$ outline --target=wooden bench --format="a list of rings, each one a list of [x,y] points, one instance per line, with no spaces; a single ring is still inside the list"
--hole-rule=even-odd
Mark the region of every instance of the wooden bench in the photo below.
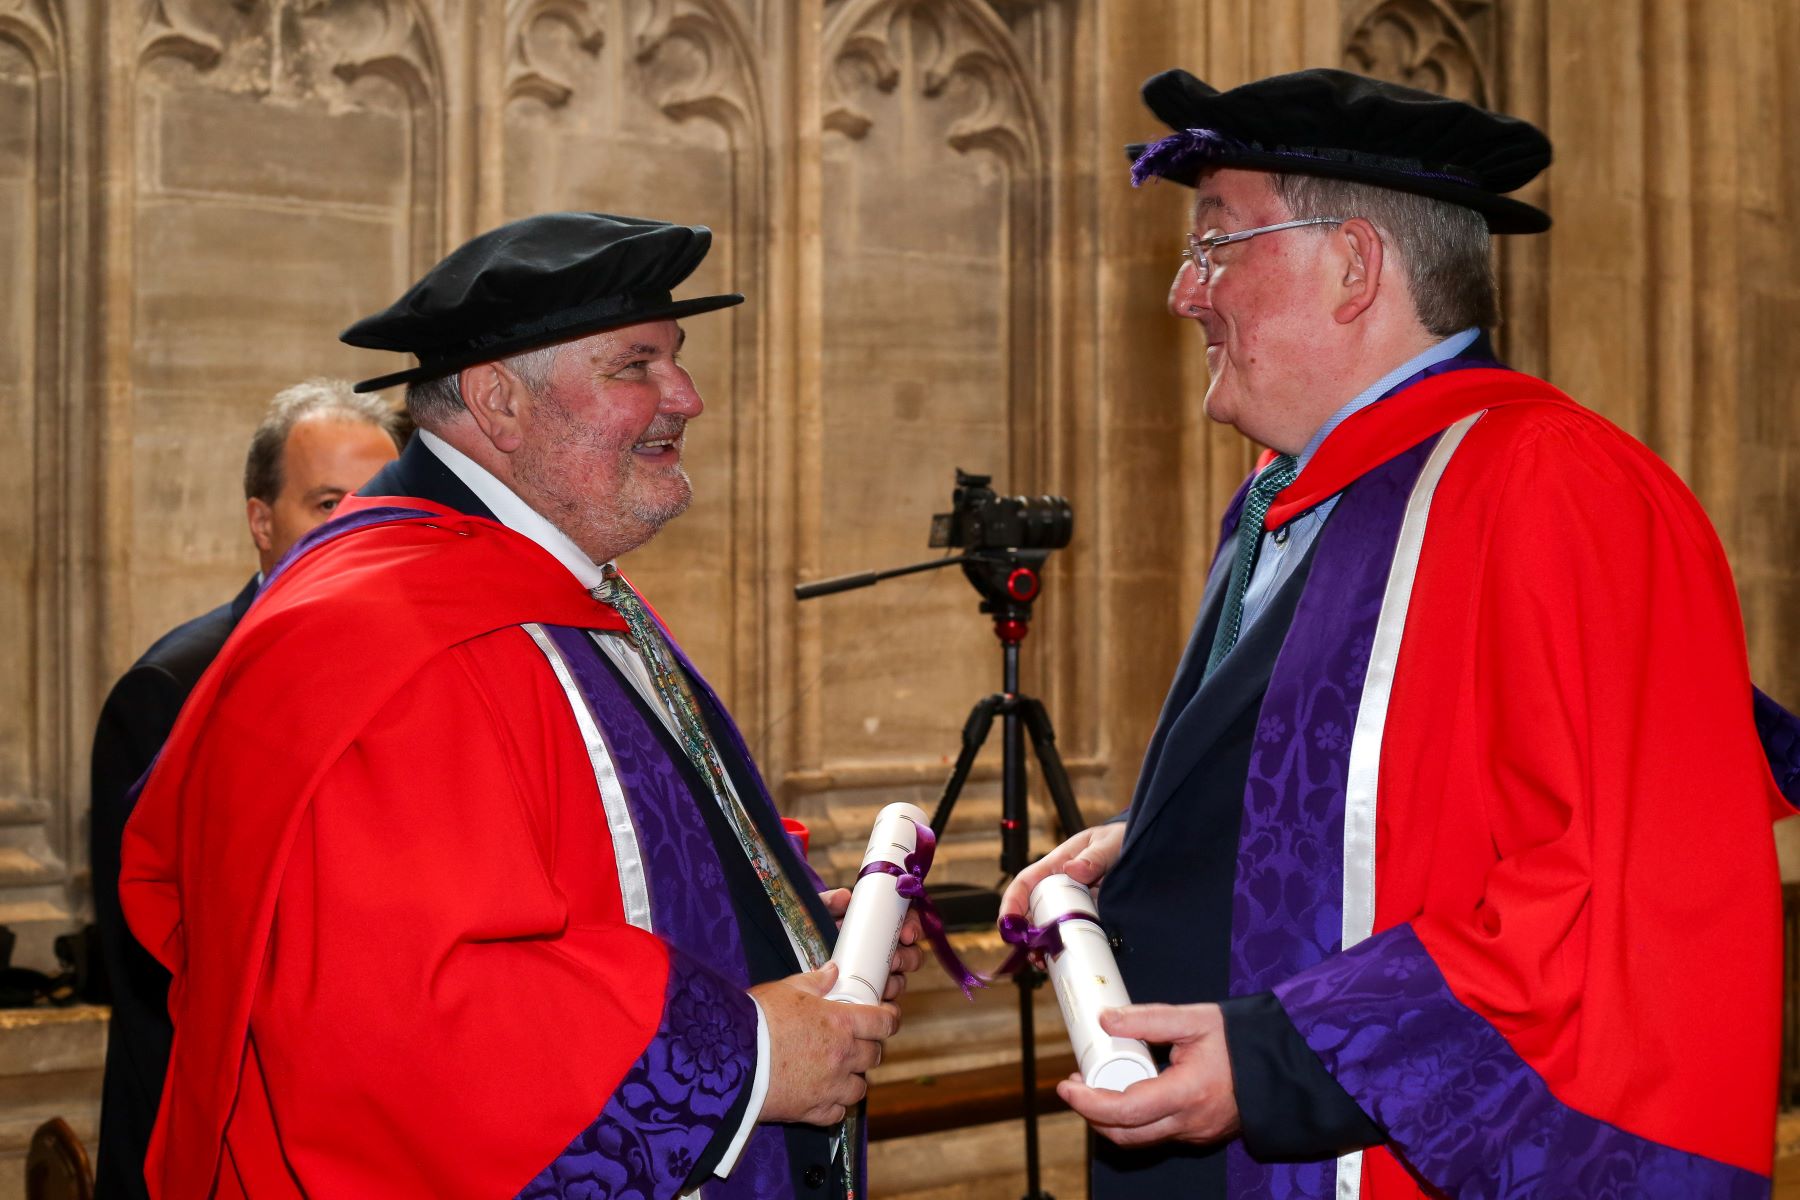
[[[905,1137],[1022,1118],[1024,1108],[1019,1063],[1009,1064],[880,1083],[869,1089],[867,1123],[871,1141]],[[1077,1069],[1073,1054],[1039,1059],[1036,1084],[1037,1110],[1040,1116],[1066,1110],[1054,1086]]]

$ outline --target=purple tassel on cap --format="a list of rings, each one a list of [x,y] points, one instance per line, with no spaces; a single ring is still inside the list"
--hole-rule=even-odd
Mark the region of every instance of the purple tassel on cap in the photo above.
[[[1133,187],[1141,186],[1146,179],[1166,175],[1196,160],[1204,161],[1247,149],[1244,144],[1210,129],[1186,129],[1178,131],[1147,146],[1134,162],[1131,169]]]

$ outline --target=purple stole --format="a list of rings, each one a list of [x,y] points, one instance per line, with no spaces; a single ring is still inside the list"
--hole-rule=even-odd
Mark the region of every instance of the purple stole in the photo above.
[[[738,923],[727,895],[721,862],[696,804],[713,802],[697,796],[628,691],[584,630],[556,627],[543,630],[566,665],[575,691],[594,719],[629,811],[652,931],[671,947],[670,984],[660,1027],[600,1114],[519,1196],[531,1200],[568,1195],[674,1197],[741,1089],[749,1087],[755,1059],[755,1016],[745,991],[750,985]],[[705,1196],[725,1200],[792,1197],[792,1182],[784,1133],[779,1126],[757,1125],[729,1177],[705,1182]],[[740,732],[724,717],[713,732],[743,749]],[[760,778],[753,778],[756,794],[743,797],[747,805],[770,803]],[[691,680],[707,687],[677,649]],[[725,713],[708,688],[716,713]]]
[[[1351,738],[1395,544],[1411,490],[1436,438],[1379,466],[1347,489],[1321,532],[1308,580],[1261,705],[1245,794],[1234,895],[1231,972],[1233,996],[1264,992],[1338,951],[1341,946],[1345,788]],[[1227,1150],[1228,1193],[1235,1200],[1251,1197],[1300,1200],[1334,1195],[1337,1161],[1269,1165],[1252,1160],[1239,1140]]]

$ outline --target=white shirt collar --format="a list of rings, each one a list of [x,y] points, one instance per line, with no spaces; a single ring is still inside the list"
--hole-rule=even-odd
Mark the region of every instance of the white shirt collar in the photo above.
[[[531,507],[507,486],[459,450],[428,430],[420,429],[417,434],[426,448],[433,454],[486,505],[500,523],[533,541],[563,564],[588,591],[602,583],[602,571],[564,532]]]

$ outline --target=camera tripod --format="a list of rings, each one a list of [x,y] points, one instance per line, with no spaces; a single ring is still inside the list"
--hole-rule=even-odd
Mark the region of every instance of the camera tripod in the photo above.
[[[1029,630],[1032,604],[1041,593],[1041,569],[1049,550],[980,550],[901,568],[840,577],[795,588],[799,600],[868,585],[893,576],[957,564],[984,598],[979,610],[992,615],[994,631],[1003,648],[1003,690],[976,701],[962,729],[962,747],[929,824],[941,838],[973,766],[990,733],[996,716],[1002,719],[1002,768],[1001,867],[1004,877],[1015,878],[1031,861],[1025,766],[1024,739],[1029,734],[1065,840],[1086,827],[1056,746],[1053,726],[1042,702],[1019,691],[1019,647]],[[1029,963],[1013,977],[1018,990],[1027,1187],[1023,1200],[1055,1200],[1041,1189],[1033,994],[1046,976]]]

